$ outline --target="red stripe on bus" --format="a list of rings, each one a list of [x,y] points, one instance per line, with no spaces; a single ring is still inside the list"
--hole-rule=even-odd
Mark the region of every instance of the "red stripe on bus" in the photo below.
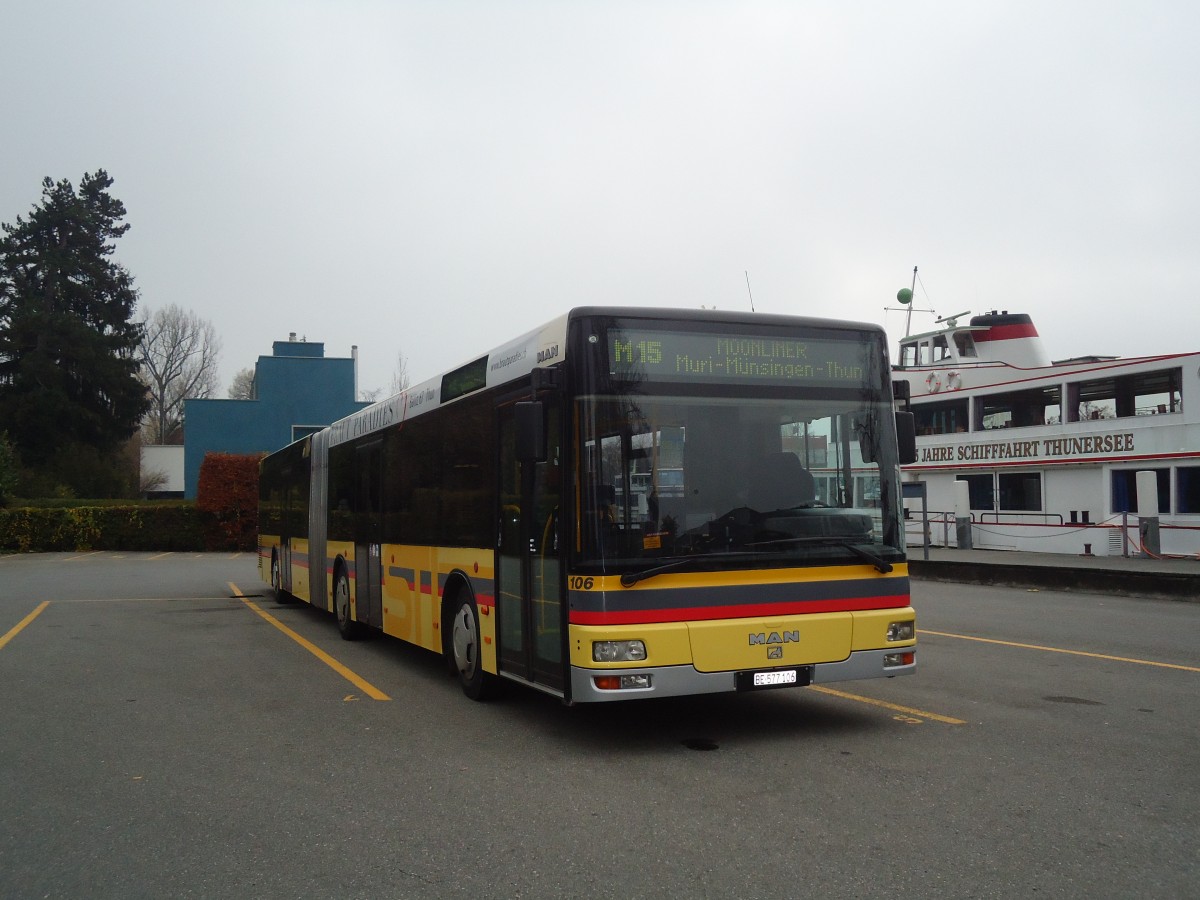
[[[911,601],[908,595],[821,601],[811,601],[651,610],[612,611],[608,612],[571,611],[570,623],[582,625],[614,625],[693,621],[703,621],[755,617],[760,617],[899,608],[909,607]]]

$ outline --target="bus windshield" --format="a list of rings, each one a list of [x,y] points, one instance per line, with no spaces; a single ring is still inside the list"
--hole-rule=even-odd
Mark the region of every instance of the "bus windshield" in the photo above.
[[[581,433],[574,556],[579,567],[609,574],[676,560],[683,571],[691,561],[700,569],[843,563],[903,559],[891,405],[865,391],[837,391],[838,398],[765,398],[750,391],[733,396],[591,396],[576,399],[576,417]]]

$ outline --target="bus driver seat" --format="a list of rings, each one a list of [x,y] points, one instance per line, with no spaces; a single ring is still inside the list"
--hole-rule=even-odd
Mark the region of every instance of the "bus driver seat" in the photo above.
[[[765,512],[802,506],[813,503],[816,498],[815,482],[811,473],[803,467],[795,454],[788,452],[770,453],[760,460],[751,473],[747,498],[748,506],[760,512]]]

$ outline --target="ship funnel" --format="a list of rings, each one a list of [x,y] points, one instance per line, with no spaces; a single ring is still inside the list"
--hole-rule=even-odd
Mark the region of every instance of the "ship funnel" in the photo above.
[[[969,325],[988,329],[972,332],[980,361],[1000,361],[1019,368],[1029,368],[1049,366],[1050,362],[1039,335],[1029,315],[993,311],[987,314],[972,316]]]

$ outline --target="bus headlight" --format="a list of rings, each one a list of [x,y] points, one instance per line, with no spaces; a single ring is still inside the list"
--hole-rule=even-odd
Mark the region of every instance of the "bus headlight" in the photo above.
[[[887,641],[891,642],[912,640],[915,635],[915,622],[911,620],[899,622],[893,622],[889,624],[886,637]]]
[[[624,640],[622,641],[599,641],[593,642],[593,661],[600,662],[642,661],[646,659],[646,648],[643,640]]]

